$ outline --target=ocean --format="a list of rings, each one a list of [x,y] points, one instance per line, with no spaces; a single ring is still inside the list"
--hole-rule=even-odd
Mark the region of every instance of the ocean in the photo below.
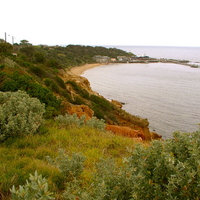
[[[130,52],[134,53],[136,55],[146,55],[153,58],[161,58],[172,59],[187,60],[191,62],[199,63],[200,61],[200,47],[179,47],[161,46],[119,46],[114,46],[114,47]]]
[[[200,68],[193,68],[183,65],[168,63],[130,64],[126,63],[124,64],[113,64],[105,65],[88,70],[82,75],[90,81],[92,89],[100,94],[109,100],[113,99],[125,103],[123,109],[132,114],[143,118],[147,118],[150,124],[149,126],[150,130],[162,135],[163,139],[171,138],[173,132],[177,131],[186,132],[192,132],[199,129],[200,117],[200,94],[199,90],[200,86]],[[145,55],[156,58],[170,58],[190,61],[196,63],[200,62],[200,48],[194,47],[135,47],[128,46],[124,47],[116,47],[136,54]]]

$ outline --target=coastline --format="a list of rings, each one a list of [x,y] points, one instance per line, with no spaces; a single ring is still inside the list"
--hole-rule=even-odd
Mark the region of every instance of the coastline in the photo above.
[[[74,75],[81,76],[86,70],[94,68],[100,66],[104,65],[106,64],[94,63],[92,64],[87,64],[85,65],[72,67],[69,71]]]
[[[74,75],[79,76],[83,75],[85,71],[99,66],[106,65],[109,63],[93,63],[91,64],[87,64],[79,66],[72,67],[69,71],[70,73]],[[193,64],[191,64],[187,61],[183,61],[171,59],[158,59],[154,60],[148,60],[144,61],[142,60],[141,62],[141,60],[137,62],[128,62],[133,64],[136,63],[152,63],[157,62],[166,63],[170,63],[179,64],[187,66],[194,68],[198,68],[198,66]],[[122,62],[112,62],[112,64],[120,63],[124,63]]]

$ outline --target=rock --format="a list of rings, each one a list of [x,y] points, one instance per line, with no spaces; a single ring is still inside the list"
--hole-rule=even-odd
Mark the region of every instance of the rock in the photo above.
[[[151,132],[151,138],[155,140],[155,139],[158,140],[162,139],[162,136],[158,134],[155,132]]]
[[[67,113],[71,115],[75,113],[76,113],[79,118],[84,115],[85,115],[86,119],[87,120],[88,120],[93,117],[94,113],[95,112],[88,107],[89,106],[83,105],[74,105],[76,106],[71,106],[67,108]]]
[[[111,103],[116,106],[120,108],[122,108],[122,103],[118,101],[114,100],[111,100]]]
[[[135,130],[129,127],[125,126],[110,125],[106,125],[106,130],[109,131],[113,132],[114,134],[119,135],[126,137],[133,138],[141,138],[143,141],[145,138],[145,137],[143,133],[141,133],[143,132],[139,130]]]

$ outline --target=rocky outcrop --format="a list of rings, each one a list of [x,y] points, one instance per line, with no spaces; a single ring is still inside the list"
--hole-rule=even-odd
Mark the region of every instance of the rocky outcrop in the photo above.
[[[150,132],[148,128],[142,128],[134,129],[128,126],[124,126],[110,125],[106,125],[106,130],[111,132],[117,135],[120,135],[125,137],[134,138],[139,138],[141,140],[150,141],[154,139],[154,140],[156,139],[157,140],[162,138],[161,136],[154,132]]]
[[[115,100],[111,100],[111,103],[119,108],[123,108],[121,107],[123,106],[121,102]]]
[[[124,126],[110,125],[106,125],[106,129],[107,131],[111,131],[113,133],[117,135],[120,135],[125,137],[134,138],[142,138],[140,139],[145,140],[145,136],[141,130],[135,130],[129,127]]]
[[[162,136],[158,134],[155,132],[151,132],[151,138],[155,140],[158,140],[162,139]]]
[[[84,115],[86,118],[86,120],[88,120],[93,117],[94,113],[95,112],[88,107],[89,106],[83,105],[74,105],[76,106],[71,106],[67,108],[67,113],[71,115],[73,115],[75,112],[79,118]]]

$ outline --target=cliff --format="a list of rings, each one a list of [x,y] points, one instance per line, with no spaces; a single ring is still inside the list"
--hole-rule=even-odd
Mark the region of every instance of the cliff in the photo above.
[[[70,94],[75,100],[78,96],[83,103],[82,105],[67,104],[66,108],[67,114],[72,114],[76,113],[78,117],[85,115],[88,120],[96,114],[93,108],[96,109],[93,105],[94,95],[99,101],[99,105],[96,107],[102,106],[101,109],[105,109],[105,104],[109,105],[113,109],[105,110],[104,111],[103,117],[107,123],[106,130],[113,132],[114,134],[121,135],[126,137],[135,138],[140,138],[141,140],[145,140],[149,141],[153,139],[159,139],[162,137],[155,132],[150,132],[148,127],[149,123],[147,119],[143,119],[139,117],[134,116],[126,112],[122,109],[123,105],[119,102],[115,100],[109,101],[99,94],[91,89],[89,81],[84,77],[73,74],[70,70],[60,70],[59,73],[60,78],[62,78],[66,85],[66,87],[70,93]],[[78,87],[75,88],[71,83],[75,83]],[[89,96],[79,95],[83,92]],[[103,105],[101,105],[100,101],[104,101]],[[109,113],[108,115],[106,114],[107,110]],[[93,98],[89,98],[92,96]]]
[[[131,135],[126,127],[130,128],[134,131],[140,131],[140,134],[135,134],[135,137],[139,137],[146,141],[160,137],[156,134],[150,132],[148,127],[149,123],[147,119],[143,119],[132,115],[124,111],[121,103],[114,100],[111,102],[106,99],[91,89],[89,81],[86,78],[73,74],[70,68],[73,66],[79,66],[88,63],[94,63],[93,57],[96,55],[106,55],[113,58],[117,57],[118,55],[125,56],[131,55],[128,53],[114,48],[109,49],[102,47],[90,47],[70,45],[66,47],[59,47],[37,46],[20,44],[18,45],[8,45],[12,48],[7,51],[0,51],[0,91],[11,91],[24,90],[32,97],[37,98],[44,104],[46,109],[45,118],[53,118],[59,114],[72,113],[78,113],[79,116],[85,114],[88,120],[92,115],[100,119],[104,119],[107,124],[110,125],[109,130],[116,134],[119,133],[125,136]],[[16,51],[13,55],[12,50]]]

